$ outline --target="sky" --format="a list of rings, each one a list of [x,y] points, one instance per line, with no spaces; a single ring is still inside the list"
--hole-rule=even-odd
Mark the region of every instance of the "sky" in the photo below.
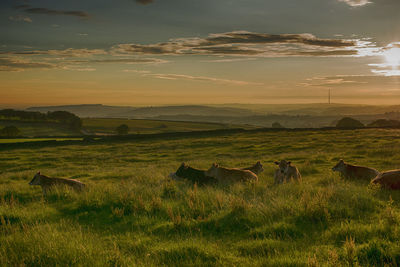
[[[360,104],[400,104],[400,0],[201,0],[84,0],[1,0],[0,7],[0,107],[23,107],[43,105],[86,104],[125,105],[135,106],[148,105],[212,104],[233,103],[260,104],[325,103],[330,89],[333,102]]]

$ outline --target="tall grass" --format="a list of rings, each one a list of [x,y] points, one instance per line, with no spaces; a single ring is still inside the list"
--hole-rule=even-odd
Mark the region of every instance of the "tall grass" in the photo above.
[[[371,166],[381,170],[396,168],[400,158],[400,148],[396,130],[362,130],[354,132],[345,131],[293,133],[289,132],[242,134],[227,136],[223,138],[213,137],[162,140],[82,146],[69,146],[5,151],[0,154],[0,266],[9,266],[397,266],[400,262],[400,218],[399,193],[369,186],[368,182],[344,180],[329,170],[340,157],[357,164]],[[259,183],[205,186],[193,185],[187,182],[169,181],[166,177],[184,161],[198,168],[208,168],[214,161],[229,167],[247,167],[258,160],[264,163],[265,170],[260,176]],[[45,175],[76,178],[88,184],[86,191],[77,193],[67,188],[57,188],[43,198],[40,189],[27,184],[38,169]],[[298,166],[303,175],[302,183],[273,184],[274,161],[283,158],[291,160]],[[383,151],[384,145],[391,143],[390,156]],[[360,147],[354,150],[354,134]]]

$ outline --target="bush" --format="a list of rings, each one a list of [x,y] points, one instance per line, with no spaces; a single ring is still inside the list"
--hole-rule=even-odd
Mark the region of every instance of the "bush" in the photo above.
[[[130,129],[129,128],[126,124],[121,124],[123,125],[118,126],[116,129],[117,134],[120,135],[124,135],[128,134]]]
[[[339,128],[360,128],[364,127],[364,124],[357,120],[349,117],[344,117],[337,122],[336,127]]]
[[[20,130],[17,127],[13,126],[8,126],[4,127],[0,132],[0,135],[8,137],[15,137],[19,135],[20,134]]]

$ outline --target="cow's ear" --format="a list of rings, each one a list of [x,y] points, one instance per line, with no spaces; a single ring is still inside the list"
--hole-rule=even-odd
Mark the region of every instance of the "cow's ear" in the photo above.
[[[274,163],[277,165],[279,165],[279,162],[275,161]]]

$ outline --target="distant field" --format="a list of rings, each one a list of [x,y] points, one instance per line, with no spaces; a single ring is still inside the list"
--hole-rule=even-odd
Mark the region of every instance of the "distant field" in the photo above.
[[[30,137],[39,136],[64,136],[79,135],[80,133],[76,131],[71,130],[64,126],[59,124],[54,123],[38,122],[27,122],[15,120],[0,120],[0,128],[7,126],[15,126],[21,131],[21,135]]]
[[[237,128],[251,128],[251,126],[234,125],[215,123],[187,122],[166,121],[154,120],[121,119],[85,118],[83,121],[83,128],[91,132],[101,134],[115,134],[115,130],[119,125],[124,124],[128,125],[130,129],[130,133],[134,134],[138,133],[143,134],[155,133],[174,132],[180,132],[212,130],[220,129]]]
[[[81,120],[83,121],[83,131],[88,134],[112,135],[116,133],[115,129],[122,124],[125,124],[129,126],[131,134],[150,134],[155,133],[178,132],[200,131],[221,129],[238,128],[244,128],[248,129],[256,127],[245,125],[234,125],[218,123],[186,122],[165,121],[151,120],[110,119],[102,119],[86,118]],[[55,123],[33,122],[27,122],[15,120],[0,120],[0,128],[7,126],[16,126],[21,131],[21,135],[25,137],[32,137],[39,136],[43,137],[52,136],[75,136],[83,134],[79,131],[74,131]],[[5,142],[0,140],[0,143]]]
[[[400,168],[400,130],[365,129],[354,131],[329,130],[321,131],[241,133],[222,136],[136,140],[130,142],[72,145],[55,147],[12,149],[0,152],[0,266],[280,266],[400,266],[400,192],[389,191],[369,186],[368,181],[352,181],[341,178],[330,170],[341,158],[351,163],[387,170]],[[184,161],[195,167],[205,169],[215,162],[231,167],[247,167],[261,159],[265,169],[257,184],[240,184],[197,187],[187,182],[168,181],[166,177]],[[49,176],[77,178],[88,185],[88,190],[80,194],[64,189],[59,189],[43,198],[40,188],[27,185],[38,170]],[[289,159],[300,169],[304,182],[273,185],[274,160]]]
[[[0,144],[14,143],[31,142],[50,141],[52,140],[57,141],[77,140],[82,140],[82,138],[21,138],[5,139],[1,139],[0,137]]]

